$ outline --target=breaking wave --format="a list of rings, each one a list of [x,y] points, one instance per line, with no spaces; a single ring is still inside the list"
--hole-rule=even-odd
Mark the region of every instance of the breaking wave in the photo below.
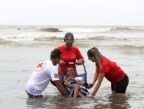
[[[144,27],[132,26],[128,27],[128,26],[103,26],[35,26],[17,26],[19,25],[11,26],[6,26],[0,25],[0,45],[23,45],[23,46],[39,44],[49,45],[54,44],[65,43],[63,42],[64,34],[67,32],[71,32],[74,34],[75,42],[76,45],[84,47],[85,46],[93,45],[97,44],[99,46],[109,46],[128,47],[139,47],[143,48],[144,46]]]
[[[44,32],[61,32],[63,31],[57,28],[42,28],[44,29],[40,29],[39,31]]]
[[[130,32],[144,32],[144,27],[111,27],[109,31],[112,32],[123,32],[121,31],[125,32],[129,31]]]

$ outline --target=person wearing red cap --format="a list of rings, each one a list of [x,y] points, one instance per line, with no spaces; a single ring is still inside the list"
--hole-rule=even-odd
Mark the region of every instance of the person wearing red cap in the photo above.
[[[56,48],[62,52],[62,54],[60,62],[59,72],[58,73],[60,78],[60,73],[61,73],[65,75],[67,74],[66,71],[68,67],[70,67],[74,68],[74,69],[76,73],[76,65],[74,64],[78,64],[79,65],[84,63],[84,59],[80,51],[77,47],[73,45],[74,41],[74,35],[70,32],[69,32],[65,34],[64,40],[65,44],[58,47]]]

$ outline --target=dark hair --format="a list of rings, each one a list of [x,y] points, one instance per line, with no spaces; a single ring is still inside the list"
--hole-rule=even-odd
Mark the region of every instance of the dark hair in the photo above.
[[[69,32],[65,34],[64,41],[65,42],[68,44],[69,43],[73,44],[74,42],[74,35],[70,32]]]
[[[60,50],[56,49],[55,48],[52,52],[51,50],[50,58],[54,59],[58,58],[59,60],[61,58],[61,54],[62,54]]]

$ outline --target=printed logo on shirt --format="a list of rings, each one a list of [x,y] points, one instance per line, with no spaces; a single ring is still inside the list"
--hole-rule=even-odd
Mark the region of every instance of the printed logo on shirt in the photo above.
[[[72,36],[68,36],[68,39],[71,40],[72,38]]]
[[[54,77],[57,78],[58,78],[58,74],[54,74]]]
[[[75,58],[77,56],[75,54],[71,54],[71,58]]]
[[[36,68],[35,70],[38,71],[40,71],[45,67],[46,63],[47,62],[41,62],[43,63],[39,63]]]

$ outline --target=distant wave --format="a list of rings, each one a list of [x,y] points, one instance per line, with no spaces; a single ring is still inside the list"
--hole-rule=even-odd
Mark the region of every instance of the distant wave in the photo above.
[[[125,44],[121,45],[115,44],[117,45],[111,45],[111,46],[123,48],[143,48],[144,50],[144,45],[129,45]]]
[[[34,41],[48,41],[59,40],[63,40],[63,38],[54,36],[50,37],[44,37],[34,38]]]
[[[0,27],[0,29],[5,29],[2,27]]]
[[[113,27],[109,30],[112,31],[125,31],[132,30],[130,28],[126,27]]]
[[[4,40],[0,38],[0,45],[17,45],[17,46],[21,44],[17,42]]]
[[[77,26],[31,26],[6,26],[2,25],[4,26],[0,26],[0,45],[13,45],[17,46],[21,45],[23,46],[36,45],[55,45],[63,43],[64,34],[67,32],[71,32],[74,34],[75,40],[75,44],[76,44],[81,47],[92,46],[90,45],[105,46],[115,46],[122,47],[143,48],[144,46],[144,27],[140,26],[118,26],[114,27],[110,26],[101,26],[97,27],[93,26],[86,26],[88,27],[82,26],[83,27]]]
[[[87,36],[89,37],[84,37],[78,38],[80,37],[74,39],[77,40],[87,40],[85,39],[92,40],[102,40],[100,41],[107,40],[129,40],[123,37],[116,37],[110,36],[112,37],[102,36]],[[49,41],[52,40],[50,41],[55,40],[63,41],[63,37],[53,36],[50,36],[46,37],[40,37],[34,38],[34,41]]]
[[[110,36],[112,37],[100,36],[96,36],[92,37],[88,37],[87,39],[92,40],[102,40],[100,41],[105,40],[128,40],[126,38],[122,37],[116,37]]]
[[[136,31],[134,32],[143,31],[144,31],[144,27],[111,27],[109,31],[111,32],[115,32],[126,31],[134,31],[132,32]]]
[[[12,41],[8,41],[0,38],[0,44],[6,44],[10,42]]]
[[[4,40],[0,38],[0,42],[3,42]]]
[[[13,42],[19,42],[19,43],[23,42],[27,42],[40,41],[44,41],[42,42],[49,41],[57,40],[59,41],[63,41],[63,36],[61,37],[58,35],[52,36],[45,34],[35,34],[31,33],[33,34],[21,34],[17,36],[18,35],[10,35],[4,36],[4,37],[0,39],[0,42],[8,41]],[[110,36],[99,35],[97,36],[88,36],[76,37],[75,40],[89,40],[104,41],[114,40],[117,41],[115,40],[120,41],[124,41],[131,40],[131,38],[127,37],[120,37],[116,36],[118,37]]]
[[[127,31],[131,32],[131,31],[135,32],[139,32],[144,31],[144,27],[129,27],[121,26],[117,26],[115,27],[80,27],[82,28],[78,27],[72,27],[64,28],[66,27],[61,28],[61,27],[56,28],[50,27],[52,28],[45,28],[39,29],[39,31],[44,32],[65,32],[70,31],[75,33],[76,32],[82,32],[86,33],[93,32],[101,33],[110,32],[123,32]]]
[[[42,28],[44,29],[40,29],[39,31],[46,32],[62,32],[62,30],[60,30],[57,28]]]
[[[104,47],[113,47],[126,48],[130,49],[128,48],[133,48],[144,49],[144,45],[143,43],[139,44],[136,44],[132,43],[128,44],[126,43],[127,41],[125,43],[121,43],[119,42],[124,42],[119,40],[119,39],[115,39],[111,38],[112,39],[107,38],[106,40],[106,38],[102,36],[103,37],[96,37],[85,39],[86,38],[82,39],[77,39],[77,42],[76,40],[75,45],[77,45],[79,47],[88,47],[92,45],[94,45]],[[43,38],[36,38],[32,41],[24,41],[20,42],[14,41],[9,41],[1,39],[0,40],[0,45],[21,46],[28,46],[33,47],[38,45],[42,46],[43,45],[48,45],[46,46],[53,45],[58,45],[63,43],[63,38],[53,37],[45,37]],[[113,43],[116,41],[118,43]],[[125,40],[123,39],[121,39],[121,40]]]

